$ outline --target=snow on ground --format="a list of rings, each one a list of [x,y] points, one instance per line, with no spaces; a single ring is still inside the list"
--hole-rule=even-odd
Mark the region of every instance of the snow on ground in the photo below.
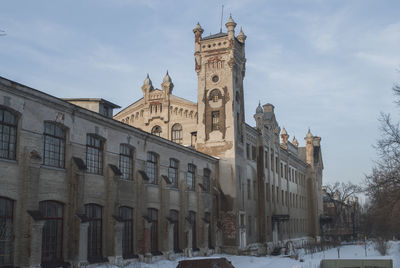
[[[293,268],[318,268],[321,260],[324,259],[338,259],[338,251],[336,247],[322,252],[305,255],[302,249],[299,252],[299,258],[304,259],[304,262],[281,256],[267,256],[263,257],[241,256],[221,254],[217,254],[210,257],[196,257],[199,258],[207,258],[224,257],[231,261],[235,268]],[[390,242],[389,254],[386,256],[381,256],[374,248],[374,244],[370,242],[367,247],[367,257],[365,257],[365,249],[364,245],[344,245],[340,247],[340,259],[362,259],[366,258],[371,259],[393,259],[393,268],[400,267],[400,241]],[[132,263],[124,268],[176,268],[180,260],[189,259],[187,258],[180,258],[174,261],[163,260],[151,264],[139,263],[141,262]],[[108,265],[100,265],[95,268],[117,268],[116,266]]]

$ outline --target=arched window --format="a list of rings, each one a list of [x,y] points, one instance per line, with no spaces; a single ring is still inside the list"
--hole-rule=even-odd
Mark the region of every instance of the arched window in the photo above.
[[[13,219],[14,201],[8,198],[0,197],[0,266],[12,266],[13,262],[13,239],[14,235],[13,230]]]
[[[44,122],[43,146],[43,164],[49,166],[61,168],[65,168],[65,150],[66,132],[61,125],[54,122]]]
[[[214,102],[218,102],[218,100],[222,98],[221,92],[217,89],[213,89],[210,93],[209,96],[209,100],[213,101]]]
[[[87,151],[86,158],[87,172],[97,174],[102,174],[103,164],[103,149],[104,143],[102,139],[98,136],[93,134],[87,134],[87,143],[86,147]]]
[[[172,140],[172,141],[181,144],[182,142],[182,125],[178,123],[177,123],[172,126],[171,134]]]
[[[120,147],[119,168],[122,173],[121,178],[122,179],[131,180],[132,178],[133,170],[133,166],[134,148],[131,146],[127,144],[121,144]]]
[[[158,136],[161,136],[162,130],[160,126],[157,125],[153,127],[151,131],[151,134]]]
[[[39,209],[45,220],[45,224],[43,228],[42,237],[42,263],[46,263],[53,262],[62,261],[63,257],[62,251],[63,231],[63,206],[61,203],[54,201],[43,201],[39,203]]]
[[[152,152],[148,152],[147,154],[146,169],[146,173],[149,179],[149,183],[156,184],[157,184],[158,174],[158,157],[156,153]]]
[[[119,215],[121,218],[124,225],[123,227],[122,244],[123,257],[126,259],[132,257],[134,253],[133,248],[133,209],[129,207],[123,206],[119,208]]]
[[[95,204],[86,204],[85,207],[85,214],[89,223],[88,232],[88,244],[87,255],[88,261],[92,263],[97,262],[103,262],[102,253],[102,206]]]
[[[10,159],[12,160],[16,159],[16,151],[17,129],[17,116],[10,111],[4,108],[0,107],[0,158]]]

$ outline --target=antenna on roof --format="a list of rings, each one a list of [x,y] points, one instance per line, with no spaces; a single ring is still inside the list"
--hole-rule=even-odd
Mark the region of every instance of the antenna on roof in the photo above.
[[[223,13],[224,5],[222,5],[221,19],[220,26],[220,33],[222,33],[222,27]]]

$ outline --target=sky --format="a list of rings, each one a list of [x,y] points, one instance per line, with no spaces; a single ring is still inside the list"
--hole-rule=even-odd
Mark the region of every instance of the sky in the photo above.
[[[391,89],[395,83],[400,83],[400,1],[379,0],[279,0],[271,1],[249,0],[206,0],[202,1],[138,0],[121,0],[43,1],[1,0],[0,5],[0,67],[0,76],[13,80],[58,97],[101,97],[124,107],[142,97],[141,86],[148,72],[155,87],[159,88],[167,69],[175,85],[173,94],[196,102],[197,95],[197,77],[194,67],[194,36],[192,30],[199,21],[204,30],[203,36],[220,32],[221,6],[224,5],[223,25],[231,14],[237,24],[236,33],[242,28],[247,37],[246,44],[246,74],[244,82],[246,122],[255,126],[253,116],[258,103],[273,103],[278,123],[287,130],[291,140],[295,134],[302,147],[309,126],[314,135],[320,136],[324,163],[324,184],[339,181],[362,182],[373,166],[377,158],[373,145],[379,137],[379,116],[381,112],[391,113],[395,119],[399,118],[399,110],[394,103],[394,98]]]

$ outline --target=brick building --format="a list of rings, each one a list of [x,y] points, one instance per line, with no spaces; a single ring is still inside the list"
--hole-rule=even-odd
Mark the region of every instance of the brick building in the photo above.
[[[323,165],[319,138],[308,132],[305,138],[306,145],[301,148],[295,137],[290,143],[286,130],[279,127],[272,104],[259,105],[254,116],[256,124],[254,128],[245,122],[243,79],[245,75],[245,34],[241,31],[235,36],[235,22],[229,17],[226,33],[202,37],[203,30],[199,24],[195,27],[195,70],[198,76],[197,104],[172,95],[173,85],[170,75],[166,73],[160,89],[154,88],[148,76],[142,85],[143,97],[114,116],[112,111],[119,106],[102,99],[60,99],[4,78],[0,79],[0,266],[40,267],[56,267],[71,264],[75,267],[106,261],[117,264],[139,259],[148,262],[163,258],[174,258],[179,255],[206,255],[218,251],[243,254],[264,254],[289,241],[294,243],[319,237],[319,217],[322,212],[321,186]]]

